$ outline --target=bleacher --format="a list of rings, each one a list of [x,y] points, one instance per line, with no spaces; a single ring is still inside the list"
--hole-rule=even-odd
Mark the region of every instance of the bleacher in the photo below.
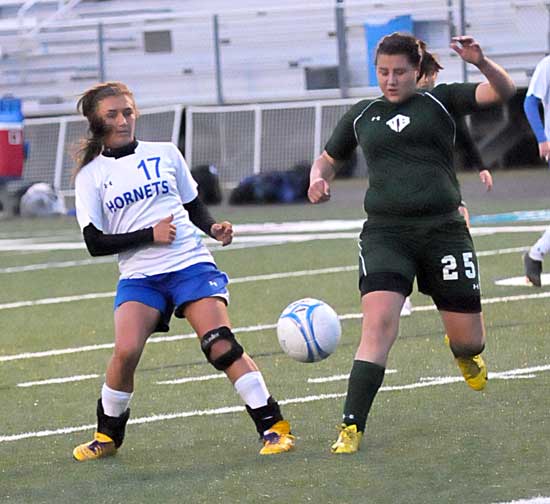
[[[185,143],[185,156],[192,165],[216,164],[223,184],[233,185],[249,174],[289,168],[295,164],[312,160],[321,150],[337,120],[358,97],[373,97],[379,93],[378,87],[368,87],[366,24],[385,23],[399,16],[410,15],[416,35],[425,40],[444,66],[438,81],[477,81],[483,77],[470,65],[464,75],[461,60],[447,45],[461,22],[457,1],[431,0],[346,0],[344,9],[349,77],[348,100],[340,90],[337,73],[338,55],[334,0],[315,0],[297,5],[296,0],[281,0],[275,4],[264,0],[241,0],[229,3],[225,0],[0,0],[0,95],[11,94],[23,99],[25,116],[25,136],[31,147],[24,169],[24,180],[9,183],[13,189],[34,181],[47,181],[68,195],[72,190],[70,175],[73,162],[71,155],[75,141],[85,133],[85,120],[74,115],[76,99],[83,90],[101,80],[123,80],[133,89],[142,115],[138,124],[139,138]],[[480,41],[486,53],[510,72],[518,86],[526,86],[536,64],[546,52],[548,41],[548,11],[543,0],[502,0],[482,2],[467,1],[467,32]],[[470,122],[487,166],[502,166],[508,152],[529,133],[505,107],[496,121],[489,115]],[[218,19],[221,66],[221,97],[217,88],[214,35],[214,14]],[[359,155],[356,174],[367,174],[364,159]],[[233,107],[210,107],[220,101]],[[181,126],[185,107],[185,129]]]
[[[23,98],[26,115],[42,115],[73,112],[76,95],[99,80],[114,79],[126,81],[135,91],[139,103],[144,107],[176,103],[193,104],[214,104],[218,102],[213,33],[213,15],[218,14],[221,67],[221,90],[224,103],[331,98],[341,97],[338,87],[332,76],[332,87],[308,88],[306,75],[310,69],[326,73],[327,79],[338,63],[334,0],[314,0],[306,4],[288,0],[271,3],[264,0],[242,0],[229,4],[222,0],[70,0],[65,2],[46,0],[0,0],[0,95],[10,93]],[[356,0],[344,2],[351,97],[372,93],[367,86],[365,23],[385,22],[395,16],[411,14],[416,30],[440,57],[445,69],[441,76],[445,81],[463,80],[461,62],[447,47],[454,26],[460,26],[458,6],[441,0]],[[468,31],[479,39],[489,54],[511,71],[519,85],[525,85],[534,66],[547,49],[547,12],[543,1],[502,0],[494,2],[468,2]],[[469,69],[468,79],[479,79],[474,69]]]

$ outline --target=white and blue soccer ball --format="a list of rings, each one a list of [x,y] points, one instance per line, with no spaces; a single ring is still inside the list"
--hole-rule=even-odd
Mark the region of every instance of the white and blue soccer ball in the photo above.
[[[341,337],[341,325],[337,314],[333,308],[323,301],[311,298],[304,298],[289,304],[283,311],[278,320],[277,327],[277,335],[281,347],[288,356],[300,362],[315,362],[325,359],[334,352],[338,345]]]

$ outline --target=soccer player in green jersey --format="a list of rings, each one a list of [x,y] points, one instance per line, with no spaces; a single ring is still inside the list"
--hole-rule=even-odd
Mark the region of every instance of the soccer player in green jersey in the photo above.
[[[321,155],[314,162],[311,170],[308,197],[313,204],[330,200],[330,184],[337,170],[359,144],[369,165],[369,186],[365,196],[364,207],[368,216],[360,236],[360,287],[363,318],[361,340],[355,356],[349,380],[342,425],[338,439],[332,446],[333,453],[355,453],[359,448],[370,407],[383,380],[388,354],[398,334],[400,310],[416,276],[420,291],[431,296],[440,313],[454,355],[468,385],[475,390],[484,389],[488,371],[480,355],[485,345],[485,333],[481,309],[478,267],[473,242],[463,217],[457,212],[462,198],[453,165],[455,126],[453,118],[470,113],[484,106],[509,99],[516,91],[510,76],[499,66],[485,56],[478,43],[469,36],[453,37],[451,46],[463,60],[476,66],[488,81],[481,84],[440,84],[430,92],[416,90],[422,54],[418,41],[411,35],[395,33],[382,38],[376,50],[376,73],[383,95],[375,100],[363,100],[354,105],[340,120]]]
[[[480,155],[467,130],[463,118],[458,118],[453,118],[457,127],[455,145],[461,147],[468,159],[468,165],[478,167],[480,180],[488,192],[493,188],[493,180],[490,171],[484,168]],[[420,68],[420,77],[417,83],[417,89],[428,91],[432,91],[435,86],[439,72],[443,69],[436,57],[428,51],[426,45],[423,41],[418,41],[422,50],[422,56]],[[411,315],[413,308],[410,297],[406,297],[405,301],[400,314],[402,317]],[[470,218],[468,209],[465,202],[462,200],[458,210],[464,218],[469,229],[470,227]]]

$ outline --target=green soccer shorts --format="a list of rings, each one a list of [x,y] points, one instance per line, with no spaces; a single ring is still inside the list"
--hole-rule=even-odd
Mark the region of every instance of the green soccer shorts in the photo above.
[[[372,217],[364,224],[360,237],[359,272],[359,287],[362,295],[375,291],[389,291],[398,292],[406,296],[410,295],[415,277],[420,291],[431,296],[438,309],[452,312],[471,313],[481,313],[480,286],[478,264],[472,239],[463,217],[458,212],[443,216],[418,218]]]

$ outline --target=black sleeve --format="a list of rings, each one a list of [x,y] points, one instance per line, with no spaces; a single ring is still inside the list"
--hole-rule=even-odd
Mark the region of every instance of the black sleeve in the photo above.
[[[210,213],[206,205],[198,197],[188,203],[182,204],[188,213],[191,221],[195,226],[209,236],[211,236],[211,226],[216,222]]]
[[[154,239],[153,229],[152,227],[128,233],[114,234],[104,234],[91,223],[83,229],[84,240],[89,252],[93,256],[100,256],[116,254],[146,244],[153,243]]]

